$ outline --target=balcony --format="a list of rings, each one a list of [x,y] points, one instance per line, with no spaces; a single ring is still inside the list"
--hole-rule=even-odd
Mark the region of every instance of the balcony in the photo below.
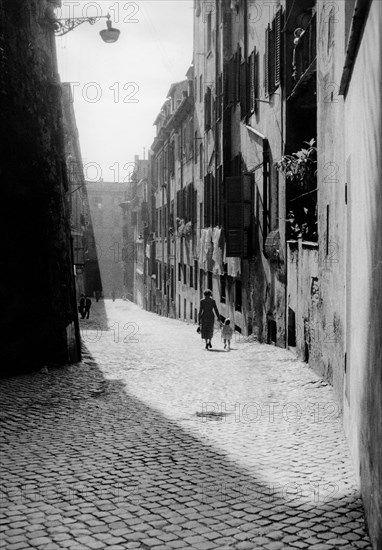
[[[292,75],[293,87],[292,91],[287,99],[289,100],[294,98],[299,94],[302,89],[306,87],[316,72],[317,58],[316,33],[316,25],[317,15],[315,11],[305,29],[299,28],[295,29],[294,34],[294,45],[292,63]]]

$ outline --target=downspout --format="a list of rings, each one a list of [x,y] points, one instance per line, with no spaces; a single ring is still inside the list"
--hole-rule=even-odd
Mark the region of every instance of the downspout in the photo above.
[[[269,143],[267,139],[263,139],[263,150],[262,154],[263,158],[263,252],[265,255],[265,241],[268,234],[268,181],[269,175],[268,171],[269,159]]]

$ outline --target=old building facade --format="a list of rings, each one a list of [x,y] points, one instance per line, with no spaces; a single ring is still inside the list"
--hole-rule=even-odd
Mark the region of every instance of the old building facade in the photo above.
[[[90,218],[88,198],[83,169],[82,157],[80,147],[79,136],[73,104],[73,97],[69,83],[63,83],[61,87],[62,95],[63,119],[65,154],[65,158],[68,177],[68,199],[70,220],[71,238],[73,257],[73,263],[76,287],[76,294],[77,298],[85,292],[86,284],[85,278],[86,274],[85,269],[85,253],[88,249],[88,241],[92,239],[92,227]]]
[[[87,236],[87,248],[85,252],[86,294],[92,296],[101,295],[108,298],[115,296],[120,298],[124,295],[123,280],[123,260],[122,256],[123,242],[123,217],[120,205],[124,200],[127,184],[118,182],[88,181],[86,185],[89,207],[89,213],[92,230]]]
[[[382,378],[377,358],[382,356],[380,333],[381,289],[381,246],[377,237],[381,207],[380,181],[381,177],[381,76],[380,49],[381,3],[375,0],[355,0],[338,3],[310,0],[195,2],[194,7],[194,59],[186,80],[171,85],[168,96],[156,120],[157,134],[151,148],[149,179],[155,203],[149,223],[150,246],[145,247],[148,269],[147,310],[197,323],[198,302],[207,286],[213,291],[222,319],[229,317],[238,334],[292,349],[335,389],[360,483],[375,549],[381,546],[381,454]]]

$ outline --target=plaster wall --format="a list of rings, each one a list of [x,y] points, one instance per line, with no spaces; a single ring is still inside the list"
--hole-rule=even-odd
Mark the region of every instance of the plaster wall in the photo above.
[[[356,470],[360,477],[362,494],[367,515],[370,534],[376,550],[382,548],[382,374],[381,366],[382,348],[381,330],[382,322],[382,244],[381,240],[382,212],[382,163],[381,159],[382,143],[382,103],[381,99],[382,79],[381,59],[382,43],[380,30],[382,26],[382,3],[373,0],[365,25],[344,105],[346,135],[345,146],[345,160],[348,166],[348,182],[349,194],[347,218],[347,275],[346,279],[347,305],[347,337],[346,341],[347,365],[345,384],[345,428],[348,434]]]

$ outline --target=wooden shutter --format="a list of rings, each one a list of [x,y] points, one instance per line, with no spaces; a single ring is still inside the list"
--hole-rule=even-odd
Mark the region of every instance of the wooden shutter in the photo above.
[[[275,20],[272,21],[272,26],[269,30],[269,34],[268,35],[269,39],[268,50],[268,81],[269,93],[272,94],[275,90]]]
[[[265,43],[264,64],[264,83],[265,95],[268,96],[269,94],[269,39],[270,29],[269,24],[265,32]]]
[[[243,234],[242,213],[242,181],[241,176],[233,176],[231,177],[227,177],[225,181],[227,202],[226,219],[226,255],[230,257],[242,257]]]
[[[249,61],[249,110],[251,113],[254,112],[255,108],[255,50],[250,54]]]
[[[259,103],[258,98],[260,97],[259,84],[259,54],[256,50],[256,47],[254,50],[254,110],[256,114],[258,111]]]
[[[252,235],[253,213],[253,174],[243,174],[245,175],[227,177],[225,182],[226,186],[227,209],[226,210],[226,237],[227,245],[226,256],[242,257],[246,258],[252,256]]]
[[[280,84],[281,78],[281,67],[282,45],[282,37],[281,33],[282,17],[281,7],[277,12],[275,16],[274,23],[274,40],[275,44],[274,46],[275,50],[274,69],[274,82],[275,88]]]
[[[211,174],[209,173],[205,176],[204,181],[204,226],[208,228],[211,224]]]
[[[240,80],[241,70],[241,49],[239,46],[235,57],[235,103],[240,102],[241,94]]]
[[[246,118],[248,110],[247,103],[247,64],[245,60],[240,64],[240,95],[241,117],[242,119]]]

